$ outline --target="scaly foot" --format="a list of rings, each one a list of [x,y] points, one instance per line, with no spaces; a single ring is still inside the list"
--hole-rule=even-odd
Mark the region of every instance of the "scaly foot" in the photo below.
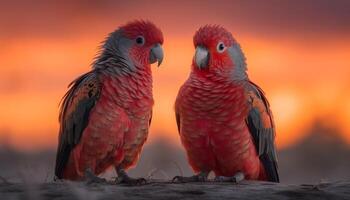
[[[223,176],[219,176],[215,177],[215,181],[220,182],[231,182],[238,183],[242,181],[242,179],[243,181],[245,177],[244,174],[241,172],[237,172],[234,176],[230,177]]]
[[[188,177],[180,176],[175,176],[172,180],[172,182],[186,183],[191,182],[203,182],[207,181],[207,178],[209,173],[207,172],[200,172],[199,174]]]
[[[122,169],[118,169],[117,172],[118,176],[115,181],[118,184],[122,184],[137,185],[142,185],[147,184],[147,180],[144,178],[135,178],[129,177],[127,173]]]
[[[85,169],[84,178],[88,185],[89,184],[97,183],[99,184],[103,183],[103,184],[107,183],[107,180],[103,178],[101,178],[97,176],[93,173],[91,169],[87,169],[86,171]]]

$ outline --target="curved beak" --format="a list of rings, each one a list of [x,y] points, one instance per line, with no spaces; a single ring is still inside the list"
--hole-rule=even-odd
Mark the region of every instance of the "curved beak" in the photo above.
[[[163,50],[160,44],[156,44],[155,46],[151,48],[150,57],[150,63],[152,64],[158,61],[158,67],[160,66],[163,60],[164,54],[163,55]]]
[[[197,46],[195,53],[195,59],[194,57],[196,65],[201,69],[205,68],[206,67],[207,67],[209,59],[209,53],[207,49],[205,47],[201,46]]]

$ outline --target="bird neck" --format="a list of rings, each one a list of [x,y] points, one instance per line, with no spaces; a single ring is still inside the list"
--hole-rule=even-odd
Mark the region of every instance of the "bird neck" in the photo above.
[[[222,68],[208,69],[202,70],[194,68],[193,67],[190,77],[191,77],[197,80],[204,81],[207,83],[223,84],[227,84],[238,83],[243,81],[248,80],[248,76],[246,72],[239,73],[232,72],[232,68]]]
[[[137,71],[130,71],[119,69],[112,68],[108,68],[104,70],[101,70],[100,75],[101,73],[101,79],[103,83],[104,87],[110,89],[108,95],[115,96],[121,96],[127,101],[131,101],[144,99],[148,99],[153,101],[152,96],[152,86],[153,88],[152,82],[153,82],[152,78],[152,74],[150,66],[144,66],[142,67],[137,67]]]

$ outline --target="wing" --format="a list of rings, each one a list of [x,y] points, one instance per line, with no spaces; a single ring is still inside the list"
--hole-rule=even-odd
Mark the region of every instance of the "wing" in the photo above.
[[[175,102],[175,113],[176,121],[179,135],[180,133],[181,127],[180,118],[179,107],[178,105],[180,104],[180,100],[184,89],[183,90],[184,86],[183,85],[180,89]]]
[[[180,114],[180,108],[179,104],[180,105],[184,95],[184,93],[188,91],[188,89],[187,85],[188,79],[180,88],[178,94],[176,98],[175,104],[174,108],[175,106],[175,113],[176,121],[179,135],[180,133],[181,128],[180,117],[181,119]]]
[[[180,114],[176,112],[175,113],[176,119],[178,131],[180,134],[180,127],[181,129],[180,124]]]
[[[56,158],[55,174],[57,178],[62,178],[64,169],[68,161],[70,154],[72,150],[79,142],[82,135],[83,131],[87,125],[90,111],[94,106],[99,96],[101,88],[95,71],[91,71],[79,77],[70,84],[68,92],[64,96],[61,103],[59,119],[60,124],[59,137],[59,141]]]
[[[278,171],[276,151],[274,140],[275,140],[275,128],[271,111],[269,107],[269,104],[265,96],[263,91],[260,87],[253,83],[249,81],[249,84],[247,88],[248,95],[248,101],[251,106],[246,122],[250,132],[253,138],[257,151],[266,171],[269,181],[275,182],[279,182],[279,178]]]
[[[149,122],[149,127],[151,125],[153,114],[153,110],[151,110]]]

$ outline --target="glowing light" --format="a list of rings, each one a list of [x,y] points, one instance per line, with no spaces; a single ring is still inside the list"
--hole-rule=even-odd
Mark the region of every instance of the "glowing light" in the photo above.
[[[243,38],[241,43],[248,59],[248,65],[250,78],[265,90],[270,101],[276,122],[278,147],[284,147],[292,144],[303,136],[303,131],[310,123],[314,117],[321,115],[334,114],[340,123],[341,128],[347,133],[350,132],[350,127],[348,121],[350,117],[350,94],[344,88],[349,86],[347,76],[350,72],[348,67],[350,63],[348,59],[350,42],[335,43],[328,47],[320,50],[310,51],[310,47],[300,46],[281,44],[273,39],[265,41],[250,37]],[[90,64],[96,51],[96,46],[104,35],[97,35],[92,38],[81,38],[77,36],[72,40],[59,41],[54,39],[43,39],[39,38],[23,39],[4,45],[0,53],[0,72],[2,77],[0,81],[0,135],[6,134],[4,130],[10,131],[12,143],[21,148],[29,148],[54,147],[57,141],[58,124],[57,120],[58,110],[57,104],[65,91],[68,83],[80,74],[90,69]],[[153,67],[155,104],[150,134],[150,140],[161,135],[169,137],[174,143],[180,143],[177,131],[173,107],[174,102],[179,88],[188,76],[194,51],[191,36],[175,36],[170,34],[164,44],[165,58],[163,65],[159,68]],[[346,134],[344,136],[350,140],[350,136]],[[327,51],[332,48],[332,52]]]

